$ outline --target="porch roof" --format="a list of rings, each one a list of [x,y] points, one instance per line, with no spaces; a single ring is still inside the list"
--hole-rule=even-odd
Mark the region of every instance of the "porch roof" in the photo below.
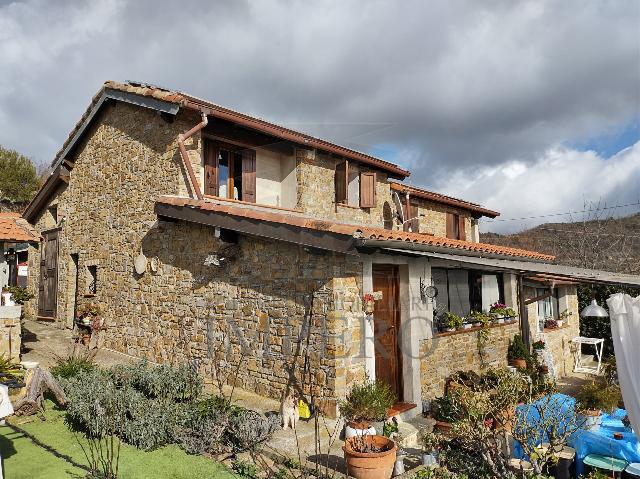
[[[201,200],[175,196],[162,196],[156,202],[155,211],[158,216],[166,217],[210,225],[243,233],[302,244],[317,248],[338,251],[351,254],[357,254],[357,250],[370,247],[377,248],[379,244],[392,245],[404,249],[439,251],[458,254],[488,257],[506,257],[517,258],[523,261],[552,261],[554,257],[546,254],[508,247],[450,239],[427,234],[396,231],[354,223],[339,222],[315,218],[295,210],[289,210],[239,201],[208,198]]]
[[[34,228],[30,226],[28,222],[21,217],[20,213],[4,212],[0,214],[0,241],[11,242],[39,242],[41,238],[38,232]]]
[[[511,259],[464,256],[442,252],[428,251],[419,251],[381,245],[382,250],[397,254],[405,254],[417,256],[422,256],[461,263],[468,265],[485,267],[520,274],[538,280],[545,278],[551,281],[575,283],[599,283],[621,285],[640,286],[640,276],[613,272],[587,269],[563,265]]]

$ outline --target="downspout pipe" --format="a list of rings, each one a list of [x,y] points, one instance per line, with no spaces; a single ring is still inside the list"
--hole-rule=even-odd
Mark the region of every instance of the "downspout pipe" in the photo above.
[[[201,191],[190,161],[189,156],[184,143],[187,140],[196,133],[203,129],[208,123],[208,119],[206,113],[202,112],[202,121],[186,132],[186,133],[178,135],[178,143],[183,163],[188,173],[193,192],[198,200],[202,200],[203,196]]]

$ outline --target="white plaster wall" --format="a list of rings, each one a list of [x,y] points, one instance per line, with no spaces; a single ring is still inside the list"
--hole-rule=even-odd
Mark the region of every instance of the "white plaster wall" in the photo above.
[[[281,171],[281,207],[293,209],[297,206],[297,188],[296,165],[296,160],[294,155],[286,156],[282,155],[280,159]]]

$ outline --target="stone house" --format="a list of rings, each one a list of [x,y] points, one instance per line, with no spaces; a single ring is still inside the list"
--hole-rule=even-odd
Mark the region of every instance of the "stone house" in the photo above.
[[[568,339],[579,334],[575,282],[594,279],[589,272],[553,265],[551,255],[479,243],[477,219],[498,213],[469,202],[402,184],[410,173],[395,164],[186,95],[147,84],[108,82],[97,94],[53,161],[53,173],[23,214],[43,237],[43,242],[29,250],[29,287],[37,296],[27,304],[26,315],[72,329],[79,304],[98,303],[105,319],[104,346],[152,361],[191,362],[211,381],[231,369],[238,386],[271,397],[280,397],[288,386],[295,388],[331,415],[353,381],[368,375],[388,382],[408,408],[441,394],[445,379],[454,370],[506,365],[506,348],[512,336],[522,330],[528,342],[537,334],[553,335],[555,361],[571,363]],[[483,362],[476,348],[477,329],[441,333],[437,320],[445,310],[465,315],[499,300],[519,311],[519,318],[492,326]],[[570,322],[563,330],[537,333],[537,302],[555,297],[556,312],[572,311]],[[363,295],[376,293],[374,314],[365,314]],[[571,368],[556,368],[559,374],[569,373]],[[524,298],[541,298],[527,306]]]

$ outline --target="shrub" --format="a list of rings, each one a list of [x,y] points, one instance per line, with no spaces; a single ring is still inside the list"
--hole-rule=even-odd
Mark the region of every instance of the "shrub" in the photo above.
[[[340,414],[348,421],[358,422],[381,421],[386,419],[387,411],[395,402],[396,398],[389,385],[382,381],[366,379],[363,383],[357,383],[352,386],[344,401],[339,402]]]
[[[509,342],[508,351],[508,360],[511,361],[517,359],[522,359],[529,360],[529,353],[522,339],[521,335],[514,335],[513,340]]]
[[[247,410],[233,403],[230,399],[219,395],[212,395],[209,397],[198,402],[198,410],[199,416],[203,418],[212,417],[218,417],[223,414],[229,416],[236,416]]]
[[[258,471],[257,467],[253,464],[249,462],[243,461],[239,459],[235,459],[232,464],[232,470],[241,477],[247,479],[258,479]]]
[[[223,435],[227,427],[226,418],[202,418],[197,414],[189,421],[184,425],[177,428],[176,433],[177,440],[185,451],[190,454],[200,454],[205,453],[215,454],[223,451]]]
[[[241,413],[228,419],[229,423],[224,436],[225,442],[236,452],[244,451],[253,449],[259,444],[269,439],[275,430],[280,427],[280,418],[277,414],[267,417],[255,411],[250,410],[246,410]]]
[[[621,394],[620,389],[616,386],[604,384],[602,381],[588,383],[583,385],[575,396],[577,401],[578,407],[583,410],[601,410],[607,412],[613,411],[617,406],[621,398]]]
[[[34,294],[27,290],[27,288],[16,286],[10,286],[5,289],[11,293],[12,297],[16,304],[22,305],[26,302],[34,298]]]
[[[51,369],[51,373],[58,378],[68,379],[73,377],[82,372],[87,372],[95,370],[97,367],[93,359],[95,354],[86,350],[74,351],[67,357],[56,357],[56,364]]]
[[[452,423],[461,419],[461,411],[455,399],[452,395],[446,395],[435,399],[432,404],[434,411],[434,417],[437,421]]]
[[[176,429],[183,426],[190,416],[192,408],[189,401],[198,396],[203,385],[195,373],[184,367],[175,369],[165,365],[159,366],[151,366],[143,362],[136,365],[118,366],[106,371],[93,370],[82,371],[61,383],[70,400],[67,416],[68,423],[73,430],[92,433],[96,425],[94,415],[95,409],[114,402],[120,406],[123,419],[119,425],[115,434],[126,442],[142,449],[152,449],[174,441]],[[96,394],[96,387],[101,391]]]
[[[197,399],[202,390],[202,380],[196,373],[185,366],[174,368],[166,364],[150,366],[146,361],[142,361],[135,365],[117,366],[110,370],[110,375],[115,383],[122,386],[127,385],[139,391],[147,398],[155,398],[168,401],[181,401]]]

